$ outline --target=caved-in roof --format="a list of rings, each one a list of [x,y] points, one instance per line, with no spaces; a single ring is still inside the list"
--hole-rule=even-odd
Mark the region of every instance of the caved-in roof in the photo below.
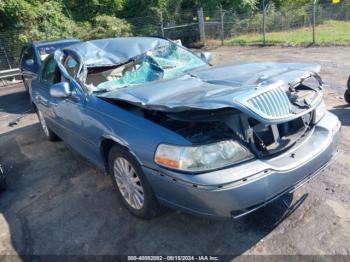
[[[122,37],[120,38],[116,38],[93,40],[79,43],[69,47],[67,49],[73,51],[79,55],[83,63],[84,64],[89,67],[100,66],[106,66],[120,64],[129,60],[129,59],[146,52],[159,46],[166,45],[170,42],[165,39],[153,37]]]

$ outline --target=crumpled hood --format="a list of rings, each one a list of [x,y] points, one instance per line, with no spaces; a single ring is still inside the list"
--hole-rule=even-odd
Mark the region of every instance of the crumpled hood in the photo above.
[[[315,64],[277,63],[247,63],[231,65],[220,66],[193,71],[180,77],[173,79],[150,82],[143,85],[131,87],[110,92],[98,96],[113,99],[121,100],[149,109],[170,112],[177,112],[192,109],[204,109],[209,110],[230,107],[244,110],[244,106],[242,106],[242,100],[269,89],[273,86],[286,86],[290,83],[294,82],[298,82],[302,79],[320,71],[320,66]]]

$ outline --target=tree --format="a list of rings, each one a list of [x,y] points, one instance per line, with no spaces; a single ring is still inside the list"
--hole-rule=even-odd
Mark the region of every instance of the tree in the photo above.
[[[196,0],[196,6],[198,7],[202,7],[206,10],[214,10],[219,8],[220,7],[227,10],[232,10],[237,12],[254,10],[257,3],[257,0]]]
[[[20,35],[20,40],[23,41],[44,39],[63,38],[72,36],[74,30],[75,24],[72,20],[63,13],[63,7],[61,3],[56,1],[43,1],[45,2],[38,1],[10,0],[4,2],[0,2],[0,29],[1,29],[6,31],[15,28],[19,29],[25,33]]]
[[[123,9],[124,3],[125,0],[62,0],[62,1],[70,15],[75,21],[88,21],[92,22],[96,16],[103,15],[116,16],[117,13]]]
[[[131,31],[131,26],[124,20],[114,17],[106,15],[101,15],[96,17],[95,16],[93,23],[93,28],[91,32],[87,34],[84,38],[95,39],[108,37],[112,37],[129,36],[132,34]]]
[[[277,8],[282,8],[282,7],[291,9],[295,8],[299,8],[309,4],[311,3],[311,0],[265,0],[266,4],[273,3],[276,7]],[[264,0],[259,0],[259,2],[258,4],[259,8],[262,8],[262,1]]]

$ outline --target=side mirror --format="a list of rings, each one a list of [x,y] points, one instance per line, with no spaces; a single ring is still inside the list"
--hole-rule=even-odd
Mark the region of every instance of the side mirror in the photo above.
[[[32,59],[27,59],[26,61],[25,59],[25,63],[27,66],[31,66],[34,65],[34,60]]]
[[[54,84],[50,89],[50,95],[53,97],[62,98],[66,98],[71,96],[70,88],[68,83],[66,82],[61,82]]]
[[[209,64],[211,62],[212,58],[212,54],[209,52],[201,52],[200,55],[201,60]]]

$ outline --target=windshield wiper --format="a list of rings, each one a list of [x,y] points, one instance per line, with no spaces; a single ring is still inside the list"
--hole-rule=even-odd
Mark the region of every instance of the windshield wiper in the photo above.
[[[178,66],[176,65],[166,65],[161,67],[163,68],[161,69],[170,69],[175,68]]]
[[[108,92],[113,91],[110,89],[105,88],[107,89],[101,89],[92,91],[92,93],[97,94]]]

